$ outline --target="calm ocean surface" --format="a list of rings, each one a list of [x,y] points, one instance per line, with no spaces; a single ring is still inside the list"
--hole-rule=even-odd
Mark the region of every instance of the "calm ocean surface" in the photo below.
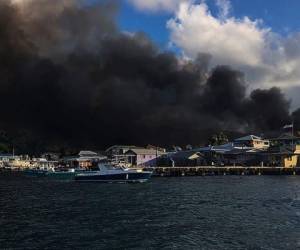
[[[67,182],[0,174],[0,249],[167,249],[300,249],[300,176],[230,176],[163,178],[154,178],[147,184],[111,184]]]

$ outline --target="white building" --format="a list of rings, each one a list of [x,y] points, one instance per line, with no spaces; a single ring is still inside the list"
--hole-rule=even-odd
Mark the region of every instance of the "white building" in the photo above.
[[[235,146],[239,146],[244,147],[242,146],[258,149],[266,149],[270,147],[270,141],[254,135],[248,135],[234,140],[234,144]]]

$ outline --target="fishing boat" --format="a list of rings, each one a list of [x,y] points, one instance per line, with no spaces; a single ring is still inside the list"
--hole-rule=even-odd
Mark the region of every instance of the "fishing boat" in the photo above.
[[[115,166],[111,164],[107,163],[100,163],[98,164],[99,170],[95,171],[91,171],[83,173],[76,174],[75,179],[75,181],[94,182],[121,182],[119,183],[125,182],[129,183],[130,182],[134,183],[135,182],[145,182],[149,180],[153,172],[149,171],[145,171],[141,169],[130,169],[126,167],[122,166]]]

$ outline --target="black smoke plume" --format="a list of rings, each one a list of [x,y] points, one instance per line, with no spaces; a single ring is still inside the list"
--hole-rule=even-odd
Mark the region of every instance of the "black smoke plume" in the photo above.
[[[205,142],[210,133],[222,130],[237,133],[275,131],[290,120],[289,103],[279,89],[255,90],[248,96],[243,74],[226,66],[220,66],[208,71],[209,55],[200,54],[195,61],[184,62],[171,53],[159,50],[143,33],[129,34],[119,31],[115,21],[118,9],[116,2],[112,1],[90,4],[74,0],[37,0],[14,4],[6,0],[0,0],[0,97],[1,113],[0,126],[2,140],[9,140],[21,151],[39,152],[45,150],[57,150],[64,147],[78,148],[87,147],[101,149],[113,144],[154,144],[158,145],[187,144],[200,144]]]

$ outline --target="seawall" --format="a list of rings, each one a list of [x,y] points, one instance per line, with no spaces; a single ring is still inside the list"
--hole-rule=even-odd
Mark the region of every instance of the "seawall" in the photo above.
[[[225,175],[300,175],[300,167],[292,167],[288,168],[284,167],[245,167],[241,166],[227,167],[201,166],[193,167],[187,167],[181,166],[183,167],[153,167],[151,168],[147,167],[143,169],[148,170],[153,170],[153,176],[159,177],[178,176],[204,176]]]

